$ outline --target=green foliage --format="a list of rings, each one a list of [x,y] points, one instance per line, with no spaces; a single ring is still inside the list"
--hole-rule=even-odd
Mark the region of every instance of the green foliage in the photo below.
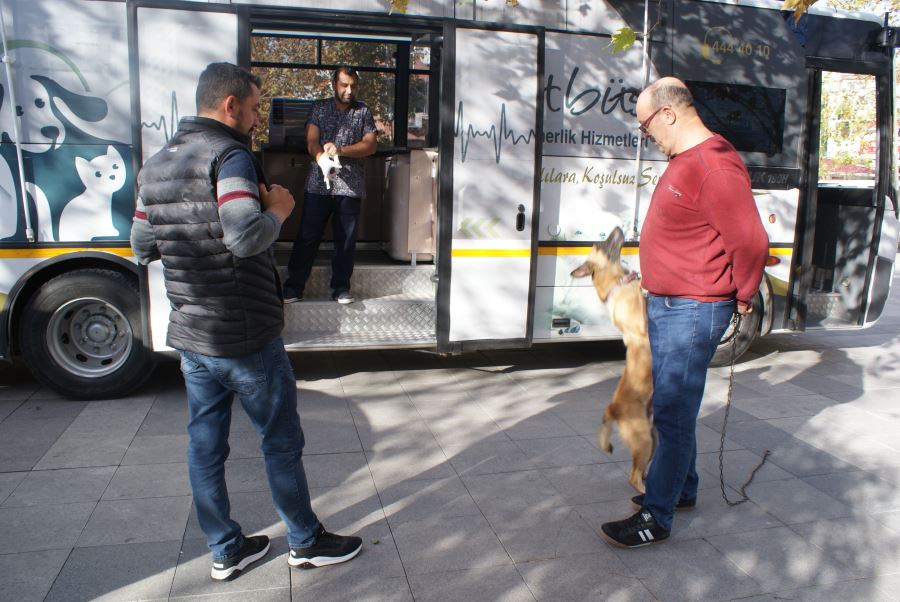
[[[614,53],[621,52],[632,47],[636,41],[636,33],[631,27],[622,27],[613,34],[608,45]]]

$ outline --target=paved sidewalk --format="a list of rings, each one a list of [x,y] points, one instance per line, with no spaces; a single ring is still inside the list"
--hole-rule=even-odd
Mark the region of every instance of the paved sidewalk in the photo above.
[[[599,451],[593,437],[623,365],[621,345],[614,343],[541,347],[528,351],[487,352],[446,359],[412,351],[294,354],[307,446],[305,460],[316,510],[329,530],[362,534],[365,549],[353,563],[310,571],[288,570],[284,532],[269,498],[255,434],[243,413],[235,414],[228,474],[234,514],[248,533],[265,533],[274,539],[270,555],[232,583],[210,582],[210,560],[192,508],[186,470],[186,401],[176,363],[160,365],[151,385],[129,399],[85,403],[59,400],[17,368],[0,367],[0,600],[117,600],[190,598],[224,600],[732,600],[900,600],[900,302],[896,293],[883,320],[870,330],[771,336],[758,342],[737,369],[733,406],[726,441],[726,480],[731,498],[767,448],[773,453],[749,490],[752,502],[730,509],[719,494],[717,461],[728,370],[711,372],[698,433],[702,487],[697,510],[677,514],[673,537],[664,544],[636,550],[615,549],[597,534],[602,522],[632,514],[626,450],[619,444],[613,457]]]

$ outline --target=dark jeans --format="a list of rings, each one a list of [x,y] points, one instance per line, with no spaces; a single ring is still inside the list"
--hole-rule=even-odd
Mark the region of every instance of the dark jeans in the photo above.
[[[311,507],[310,496],[302,460],[304,438],[297,410],[296,382],[282,341],[279,337],[258,352],[242,357],[213,357],[185,351],[181,352],[181,366],[187,390],[189,417],[188,471],[199,523],[215,561],[233,555],[243,543],[242,527],[230,517],[230,505],[225,478],[225,463],[230,451],[228,441],[232,412],[232,400],[236,394],[259,435],[274,506],[287,526],[290,547],[307,547],[315,542],[319,522]]]
[[[302,293],[312,268],[326,224],[331,217],[334,242],[334,253],[332,259],[332,272],[330,286],[334,292],[349,291],[354,262],[354,257],[361,204],[361,199],[354,197],[320,195],[307,192],[304,197],[304,203],[299,234],[294,242],[288,266],[288,280],[284,283],[298,293]]]
[[[647,304],[648,326],[653,366],[653,421],[658,433],[658,446],[647,474],[645,504],[661,527],[671,531],[675,505],[680,498],[696,498],[699,480],[696,470],[696,422],[704,392],[708,365],[728,325],[735,308],[734,301],[702,302],[690,299],[650,295]]]

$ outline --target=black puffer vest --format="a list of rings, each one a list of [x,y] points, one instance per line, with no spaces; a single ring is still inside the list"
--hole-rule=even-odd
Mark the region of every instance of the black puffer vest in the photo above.
[[[140,193],[161,255],[167,293],[172,306],[167,342],[173,348],[213,356],[243,356],[257,351],[280,335],[284,323],[280,283],[272,249],[249,258],[237,258],[224,246],[222,226],[219,219],[215,184],[218,164],[230,152],[249,152],[247,137],[215,120],[201,117],[181,119],[177,132],[166,146],[146,162],[138,178]],[[266,181],[254,157],[259,182]]]

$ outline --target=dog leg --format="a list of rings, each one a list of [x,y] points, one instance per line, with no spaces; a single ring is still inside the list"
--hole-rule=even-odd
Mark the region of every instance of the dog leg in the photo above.
[[[652,427],[649,422],[642,418],[633,418],[619,423],[620,434],[632,453],[632,468],[629,481],[641,494],[645,491],[643,480],[654,450]]]

